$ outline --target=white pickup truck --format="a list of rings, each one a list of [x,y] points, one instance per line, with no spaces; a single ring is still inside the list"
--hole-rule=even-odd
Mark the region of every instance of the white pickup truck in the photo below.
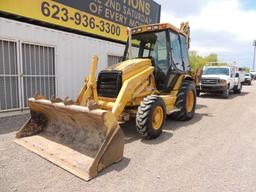
[[[201,92],[214,93],[220,93],[226,98],[230,97],[229,96],[230,91],[233,90],[235,94],[236,93],[241,93],[242,88],[242,84],[240,80],[239,73],[235,73],[235,69],[233,67],[229,66],[206,66],[203,71],[202,77],[198,87],[197,88],[197,94],[199,97]]]

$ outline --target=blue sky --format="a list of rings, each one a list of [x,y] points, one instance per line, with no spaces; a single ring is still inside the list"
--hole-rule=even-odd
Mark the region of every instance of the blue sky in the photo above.
[[[245,0],[243,1],[242,2],[242,8],[247,10],[256,9],[256,1],[254,0]]]
[[[154,0],[162,5],[162,9],[161,22],[169,22],[178,26],[183,21],[189,21],[191,28],[191,50],[197,51],[201,55],[207,55],[211,53],[215,53],[219,55],[219,60],[227,62],[235,62],[240,66],[244,66],[251,67],[253,59],[253,48],[252,43],[255,38],[256,40],[256,0],[178,0],[180,1],[172,0]]]

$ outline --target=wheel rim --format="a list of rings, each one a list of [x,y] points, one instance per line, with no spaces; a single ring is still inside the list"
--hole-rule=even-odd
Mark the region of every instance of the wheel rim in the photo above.
[[[186,102],[186,106],[187,112],[191,112],[193,110],[194,104],[194,100],[195,100],[193,91],[191,90],[190,90],[187,95]]]
[[[164,115],[164,114],[163,110],[161,106],[157,106],[154,111],[153,113],[152,120],[152,127],[155,129],[159,129],[161,126],[163,121]]]

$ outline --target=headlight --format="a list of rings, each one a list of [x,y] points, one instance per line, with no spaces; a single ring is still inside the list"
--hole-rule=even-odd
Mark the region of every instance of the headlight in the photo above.
[[[220,79],[220,84],[227,84],[227,81],[222,79]]]

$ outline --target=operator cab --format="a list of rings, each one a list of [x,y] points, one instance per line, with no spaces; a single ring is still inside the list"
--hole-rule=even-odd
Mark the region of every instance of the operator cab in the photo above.
[[[157,89],[162,92],[169,92],[173,87],[178,79],[180,73],[184,73],[190,70],[189,60],[188,55],[188,50],[185,35],[178,32],[169,28],[165,28],[161,30],[155,30],[153,25],[151,29],[147,26],[146,31],[144,31],[142,26],[135,29],[137,32],[132,29],[132,33],[131,38],[132,39],[131,46],[131,55],[129,58],[129,40],[128,40],[124,54],[123,59],[124,60],[142,58],[150,58],[155,69],[154,73]]]

